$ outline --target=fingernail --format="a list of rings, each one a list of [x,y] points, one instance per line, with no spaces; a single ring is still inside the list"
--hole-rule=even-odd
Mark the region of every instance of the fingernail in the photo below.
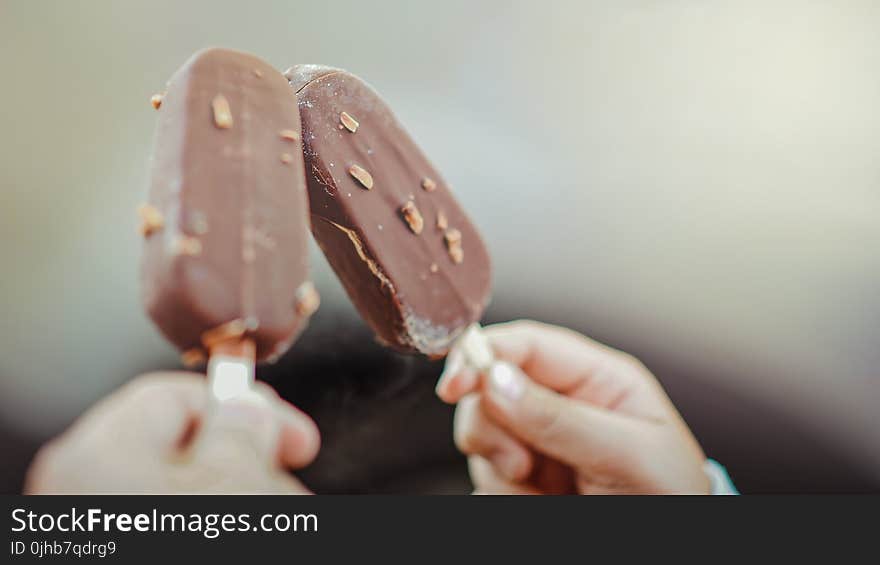
[[[464,361],[463,356],[457,352],[453,352],[447,357],[444,368],[441,374],[440,379],[441,383],[446,378],[459,372],[463,369]]]
[[[447,357],[446,362],[435,389],[435,393],[442,398],[445,398],[445,393],[452,378],[456,375],[463,369],[464,363],[463,359],[461,355],[454,352]]]
[[[501,397],[510,401],[517,401],[522,395],[525,388],[522,375],[520,373],[519,369],[514,367],[507,363],[499,362],[493,364],[489,371],[489,380],[491,391]]]

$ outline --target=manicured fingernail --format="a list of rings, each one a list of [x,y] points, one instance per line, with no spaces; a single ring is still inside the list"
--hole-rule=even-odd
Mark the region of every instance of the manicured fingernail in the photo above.
[[[489,379],[491,390],[495,393],[504,398],[511,401],[515,401],[521,397],[525,389],[523,379],[518,369],[507,363],[499,362],[493,364],[489,371]]]
[[[439,378],[435,391],[441,398],[445,399],[448,391],[449,384],[455,375],[456,375],[463,369],[464,363],[462,356],[453,352],[447,357],[445,366]]]
[[[446,378],[460,372],[464,364],[463,356],[454,351],[447,357],[444,368],[441,374],[440,379],[441,383]]]

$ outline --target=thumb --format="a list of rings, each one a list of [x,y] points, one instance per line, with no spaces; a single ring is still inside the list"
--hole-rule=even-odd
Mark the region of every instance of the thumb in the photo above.
[[[495,362],[486,374],[487,381],[483,401],[486,410],[496,421],[534,450],[581,470],[588,470],[597,465],[607,466],[611,461],[625,465],[630,455],[639,453],[640,438],[644,433],[645,423],[559,394],[534,382],[517,367],[508,363]]]
[[[229,468],[238,468],[243,461],[275,462],[280,431],[280,427],[269,400],[254,392],[228,400],[215,403],[209,410],[194,445],[194,454],[196,458],[217,465],[229,464]]]

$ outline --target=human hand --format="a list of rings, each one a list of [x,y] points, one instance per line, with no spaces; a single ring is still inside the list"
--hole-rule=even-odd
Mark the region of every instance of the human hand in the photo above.
[[[709,493],[710,482],[703,470],[705,458],[700,446],[654,376],[636,358],[599,344],[571,330],[530,321],[520,321],[488,327],[484,330],[498,360],[484,376],[465,366],[462,350],[455,348],[450,354],[436,391],[445,402],[457,403],[454,428],[456,444],[469,458],[469,466],[476,493],[570,493],[593,494],[655,493]]]
[[[99,402],[87,412],[66,432],[45,446],[38,454],[28,474],[25,491],[32,494],[53,493],[307,493],[306,488],[287,471],[308,465],[317,454],[320,443],[317,427],[308,416],[283,400],[267,385],[259,382],[251,396],[211,405],[206,378],[200,374],[168,372],[141,376]]]

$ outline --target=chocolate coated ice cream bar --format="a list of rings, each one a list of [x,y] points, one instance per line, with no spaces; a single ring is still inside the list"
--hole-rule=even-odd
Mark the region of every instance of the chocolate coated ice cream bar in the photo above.
[[[253,55],[224,49],[209,49],[197,53],[171,77],[166,93],[151,100],[159,112],[148,203],[140,209],[145,244],[142,268],[144,300],[147,311],[162,333],[184,352],[185,360],[198,361],[215,345],[227,340],[245,339],[255,345],[257,359],[273,359],[289,347],[317,307],[318,297],[307,276],[308,207],[302,158],[300,120],[294,95],[283,75]]]
[[[303,130],[303,146],[314,236],[363,317],[370,324],[380,340],[402,351],[416,351],[432,356],[444,355],[458,335],[480,318],[489,299],[491,274],[489,255],[477,231],[451,193],[450,188],[376,92],[359,78],[343,70],[313,65],[299,65],[284,73],[297,95]]]

